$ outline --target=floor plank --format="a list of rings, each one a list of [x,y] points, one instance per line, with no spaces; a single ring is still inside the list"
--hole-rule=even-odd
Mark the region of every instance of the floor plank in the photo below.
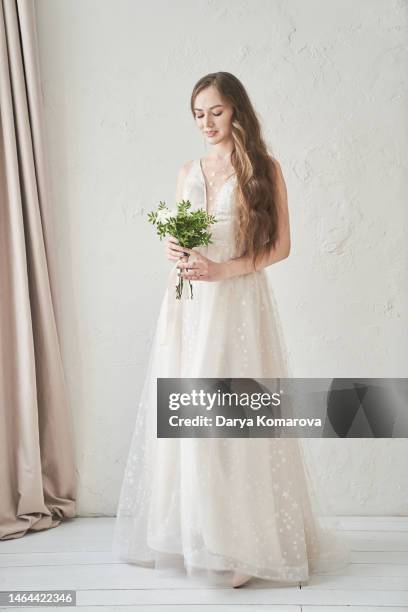
[[[400,612],[408,612],[408,519],[404,517],[340,517],[341,533],[352,544],[351,565],[337,574],[311,575],[308,585],[289,587],[258,579],[239,589],[223,588],[187,578],[183,572],[169,576],[151,569],[125,563],[115,557],[111,551],[114,517],[83,517],[66,521],[55,529],[29,533],[22,538],[0,542],[0,590],[46,590],[71,589],[77,591],[77,607],[92,612],[97,610],[105,612],[130,610],[156,612],[183,610],[187,612],[277,611],[282,612]],[[27,607],[8,607],[1,606],[0,610],[27,610]]]

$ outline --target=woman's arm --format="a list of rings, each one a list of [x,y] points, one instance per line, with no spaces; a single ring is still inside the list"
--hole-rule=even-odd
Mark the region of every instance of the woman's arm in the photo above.
[[[256,267],[254,267],[251,257],[245,256],[222,262],[222,277],[225,279],[240,275],[244,275],[259,270],[284,259],[290,254],[290,231],[287,190],[281,167],[277,159],[271,158],[271,164],[274,164],[277,171],[276,188],[276,201],[278,208],[278,240],[275,247],[258,260]]]
[[[168,259],[173,261],[175,260],[186,261],[187,257],[184,254],[182,249],[178,245],[178,240],[172,236],[168,236],[165,240],[165,254]],[[183,165],[180,169],[177,177],[176,194],[176,203],[179,203],[182,199],[183,191],[185,180],[191,167],[193,160],[190,160]]]

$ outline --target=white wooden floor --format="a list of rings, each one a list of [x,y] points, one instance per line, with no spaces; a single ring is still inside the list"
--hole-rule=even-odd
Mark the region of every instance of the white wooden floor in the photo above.
[[[276,586],[272,583],[257,579],[238,589],[200,586],[186,577],[168,579],[155,576],[154,570],[119,562],[110,554],[114,518],[75,518],[47,531],[28,534],[22,538],[0,542],[0,591],[23,590],[71,589],[77,591],[77,606],[87,612],[123,611],[176,612],[245,612],[254,610],[288,612],[397,612],[408,611],[408,518],[400,517],[380,518],[342,518],[344,533],[353,543],[352,564],[342,575],[330,576],[313,575],[307,586],[286,588]],[[1,610],[25,610],[29,608],[12,606]],[[46,606],[46,610],[62,609]]]

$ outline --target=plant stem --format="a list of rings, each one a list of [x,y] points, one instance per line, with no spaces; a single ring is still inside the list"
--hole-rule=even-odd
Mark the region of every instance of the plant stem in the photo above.
[[[183,290],[184,284],[184,280],[182,276],[180,276],[179,279],[178,283],[176,287],[176,299],[181,299],[182,297]],[[189,278],[188,281],[190,289],[190,299],[193,299],[193,287],[192,283]],[[191,254],[184,253],[187,257],[187,262],[190,255]]]

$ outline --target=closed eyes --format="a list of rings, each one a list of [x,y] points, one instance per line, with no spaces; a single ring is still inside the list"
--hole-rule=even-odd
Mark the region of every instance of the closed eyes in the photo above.
[[[214,116],[218,116],[222,115],[222,112],[218,113],[213,113]],[[198,116],[200,115],[196,115],[196,118],[200,118],[204,117],[204,115]]]

